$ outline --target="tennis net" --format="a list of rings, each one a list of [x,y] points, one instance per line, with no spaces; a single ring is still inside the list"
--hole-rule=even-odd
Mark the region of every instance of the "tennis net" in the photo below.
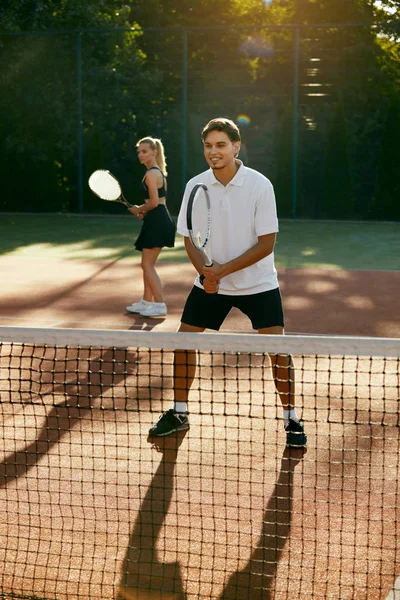
[[[262,336],[254,334],[139,332],[0,327],[0,443],[0,594],[2,598],[135,600],[260,599],[400,599],[400,582],[399,397],[400,340],[318,336]],[[161,413],[173,406],[174,387],[180,387],[173,375],[175,354],[197,367],[188,398],[190,429],[162,438],[148,438],[148,431]],[[287,448],[281,404],[276,381],[287,378],[308,437],[308,449]],[[278,374],[271,369],[271,357],[293,355],[294,368]]]

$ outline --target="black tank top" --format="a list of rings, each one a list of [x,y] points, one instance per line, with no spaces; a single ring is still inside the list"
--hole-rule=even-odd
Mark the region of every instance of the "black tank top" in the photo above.
[[[166,197],[166,182],[165,177],[160,168],[156,166],[149,168],[149,170],[155,169],[159,170],[161,174],[163,179],[163,183],[161,187],[159,188],[158,189],[158,198],[161,198]],[[143,193],[144,197],[145,200],[149,199],[149,190],[144,178],[141,183],[140,188],[140,189]]]

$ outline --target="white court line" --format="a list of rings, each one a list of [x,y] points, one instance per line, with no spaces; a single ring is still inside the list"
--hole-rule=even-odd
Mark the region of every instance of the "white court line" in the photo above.
[[[386,599],[387,600],[400,600],[400,575],[395,582],[393,587],[391,591],[389,593]]]

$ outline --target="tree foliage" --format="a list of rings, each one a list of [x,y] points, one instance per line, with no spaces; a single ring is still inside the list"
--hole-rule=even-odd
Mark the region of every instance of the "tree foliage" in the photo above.
[[[83,137],[84,180],[93,168],[102,167],[115,171],[128,195],[133,195],[142,174],[135,163],[135,140],[146,134],[162,137],[167,149],[173,212],[178,209],[184,179],[205,168],[198,136],[205,120],[221,113],[236,119],[242,113],[249,115],[248,126],[242,129],[249,165],[262,171],[276,183],[278,200],[285,214],[290,214],[293,117],[293,88],[295,52],[295,25],[301,25],[299,55],[299,200],[299,216],[318,216],[320,210],[333,217],[346,217],[344,209],[329,207],[329,170],[325,167],[332,162],[335,147],[346,147],[346,169],[340,175],[351,179],[353,215],[362,218],[397,218],[392,199],[377,211],[376,181],[385,181],[386,190],[391,173],[382,174],[382,153],[389,154],[390,122],[400,77],[399,28],[400,0],[384,0],[378,5],[371,0],[275,0],[269,3],[257,0],[101,0],[84,3],[80,0],[10,0],[0,3],[0,49],[3,67],[0,77],[0,108],[7,117],[0,125],[1,172],[9,183],[1,202],[3,209],[78,210],[79,132]],[[86,211],[100,211],[99,204],[84,186],[84,206]],[[120,209],[108,204],[101,209],[112,211]],[[183,149],[187,143],[186,170]]]
[[[400,189],[398,172],[400,163],[400,149],[399,145],[400,133],[400,98],[398,95],[393,97],[388,107],[381,140],[378,163],[378,174],[376,195],[372,204],[372,215],[376,218],[385,218],[388,214],[400,222]]]
[[[349,153],[349,141],[346,118],[342,99],[340,99],[335,106],[329,128],[327,140],[327,148],[324,169],[324,190],[322,206],[319,207],[319,216],[323,218],[333,218],[346,219],[355,217],[354,204],[354,194]]]

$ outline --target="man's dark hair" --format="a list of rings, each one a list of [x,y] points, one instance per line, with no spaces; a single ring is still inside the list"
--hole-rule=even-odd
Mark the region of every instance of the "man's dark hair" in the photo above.
[[[204,142],[207,135],[212,131],[218,131],[225,132],[228,136],[232,143],[233,142],[241,141],[241,137],[239,129],[233,121],[228,118],[224,117],[219,117],[213,119],[206,125],[202,131],[202,141]]]

